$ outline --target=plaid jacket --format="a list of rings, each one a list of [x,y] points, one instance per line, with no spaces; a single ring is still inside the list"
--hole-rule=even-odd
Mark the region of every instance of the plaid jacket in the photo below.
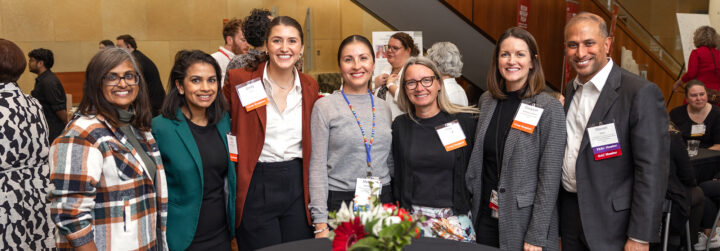
[[[53,144],[50,150],[51,181],[54,186],[50,193],[52,219],[57,226],[56,239],[58,249],[69,249],[94,241],[99,250],[167,250],[165,232],[168,200],[166,179],[158,147],[151,133],[146,132],[136,135],[144,149],[158,166],[155,175],[150,175],[140,157],[128,141],[123,132],[107,123],[102,116],[98,115],[93,117],[81,116],[71,122],[63,133]]]

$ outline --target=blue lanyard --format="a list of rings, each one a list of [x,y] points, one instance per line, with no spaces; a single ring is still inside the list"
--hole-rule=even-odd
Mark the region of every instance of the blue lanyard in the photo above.
[[[368,90],[368,94],[369,94],[372,106],[372,130],[370,140],[368,141],[361,123],[359,118],[353,107],[342,89],[341,92],[352,113],[354,116],[363,136],[364,144],[366,150],[366,154],[367,166],[371,168],[371,151],[374,138],[376,121],[376,111],[373,97],[372,93]],[[368,169],[368,177],[371,173]]]

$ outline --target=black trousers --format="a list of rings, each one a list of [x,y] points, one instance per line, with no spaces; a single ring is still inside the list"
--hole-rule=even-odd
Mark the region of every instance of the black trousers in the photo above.
[[[700,183],[699,186],[702,190],[705,196],[704,212],[703,213],[701,227],[704,229],[708,229],[712,227],[715,218],[718,211],[718,204],[720,201],[720,181],[713,181],[711,180]]]
[[[499,224],[498,219],[491,217],[491,211],[486,209],[480,208],[477,223],[474,227],[476,232],[476,242],[480,244],[500,248],[499,239]]]
[[[563,251],[581,251],[590,250],[583,232],[579,208],[577,193],[571,193],[562,188],[559,197],[560,223],[560,229],[562,248]]]
[[[354,200],[355,191],[334,191],[330,190],[328,193],[328,199],[327,204],[328,208],[328,212],[335,211],[339,210],[343,201],[347,204]],[[390,185],[382,186],[381,192],[380,199],[379,197],[381,203],[393,203],[394,201],[392,197],[392,190]]]
[[[302,158],[289,161],[273,163],[258,163],[255,167],[247,195],[241,224],[237,232],[237,240],[239,251],[254,250],[282,243],[298,240],[312,238],[312,231],[307,222],[303,191]]]

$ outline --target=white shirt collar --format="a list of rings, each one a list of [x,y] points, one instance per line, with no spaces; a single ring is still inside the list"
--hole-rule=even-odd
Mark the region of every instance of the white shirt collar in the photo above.
[[[573,83],[573,85],[576,90],[580,84],[581,85],[584,86],[585,84],[592,83],[591,86],[593,86],[598,90],[596,91],[601,92],[608,78],[613,66],[613,62],[611,58],[609,58],[609,60],[607,64],[589,81],[585,83],[581,83],[578,78],[577,75]]]
[[[228,50],[225,48],[223,47],[225,46],[221,46],[219,47],[219,51],[220,51],[224,53],[227,54],[227,55],[231,60],[235,55],[232,51]]]
[[[274,84],[274,81],[270,79],[268,73],[269,62],[270,61],[266,62],[265,67],[263,70],[263,83],[265,83],[266,87],[272,90],[271,80]],[[301,87],[299,74],[296,68],[293,67],[294,80],[293,87],[297,92],[301,91]]]

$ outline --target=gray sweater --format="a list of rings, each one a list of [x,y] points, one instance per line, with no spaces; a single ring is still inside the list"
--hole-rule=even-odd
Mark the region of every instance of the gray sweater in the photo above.
[[[314,223],[327,223],[327,203],[328,191],[355,191],[356,178],[366,178],[368,169],[366,158],[366,152],[361,131],[354,116],[340,92],[318,99],[314,106],[311,119],[312,149],[309,171],[309,183],[310,201],[309,208]],[[387,164],[387,160],[390,153],[392,141],[391,126],[392,122],[390,108],[386,102],[374,96],[376,112],[376,129],[371,151],[372,164],[371,171],[372,176],[379,177],[384,187],[390,183],[390,171]],[[358,95],[346,94],[360,120],[369,142],[372,132],[372,105],[368,94]]]

